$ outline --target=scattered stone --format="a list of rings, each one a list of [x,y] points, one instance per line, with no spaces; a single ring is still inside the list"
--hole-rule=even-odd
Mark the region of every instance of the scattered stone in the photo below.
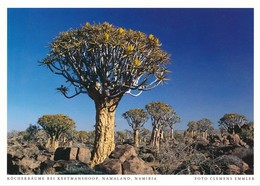
[[[84,147],[85,148],[79,148],[78,153],[77,160],[78,160],[84,163],[88,164],[90,162],[91,156],[91,152],[88,148]]]
[[[117,174],[121,175],[122,173],[122,168],[121,161],[117,159],[106,159],[102,164],[97,166],[96,168],[95,166],[95,170],[103,172],[107,174]]]
[[[132,158],[128,160],[123,163],[123,174],[151,174],[149,175],[154,174],[152,167],[151,167],[147,165],[146,164],[143,160],[138,157],[132,157]]]
[[[137,154],[133,146],[126,144],[124,145],[120,145],[116,147],[114,151],[113,151],[109,157],[109,158],[118,159],[122,162],[120,163],[122,163],[131,157],[136,157],[137,155]]]
[[[95,167],[96,170],[101,171],[105,174],[154,174],[152,167],[148,166],[141,158],[137,157],[137,154],[134,147],[130,145],[126,144],[125,145],[121,145],[117,146],[113,152],[111,154],[104,162],[100,164]]]
[[[73,160],[78,160],[84,163],[88,164],[90,162],[91,154],[90,150],[89,149],[85,147],[86,148],[81,148],[69,147],[65,148],[59,147],[61,148],[57,148],[54,155],[54,159],[55,161],[62,160],[68,160],[66,161]]]
[[[40,166],[41,162],[39,161],[34,160],[27,157],[25,157],[20,161],[19,162],[19,166],[27,167],[32,170],[38,168]]]

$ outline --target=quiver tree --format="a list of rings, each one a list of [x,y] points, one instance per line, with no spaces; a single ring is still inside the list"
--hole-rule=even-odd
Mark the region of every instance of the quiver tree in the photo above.
[[[196,121],[189,121],[187,125],[188,127],[187,132],[189,132],[190,133],[192,138],[194,137],[196,132],[197,132],[198,128],[198,125]]]
[[[223,129],[229,133],[232,134],[236,134],[240,132],[243,125],[248,123],[248,121],[244,115],[240,115],[235,113],[228,113],[230,114],[225,114],[219,121],[219,127]]]
[[[60,33],[50,45],[50,50],[47,56],[41,63],[49,68],[53,73],[64,77],[66,81],[66,85],[61,85],[58,89],[66,98],[72,98],[80,94],[88,94],[95,104],[96,112],[95,139],[92,161],[92,165],[98,164],[104,161],[115,147],[114,138],[115,112],[122,97],[125,93],[135,96],[140,95],[142,91],[151,90],[163,82],[166,78],[167,70],[166,65],[169,60],[168,54],[161,49],[161,45],[158,39],[151,34],[147,35],[139,31],[134,31],[116,27],[108,23],[98,24],[92,25],[88,23],[80,28]],[[69,95],[71,89],[75,92]]]
[[[213,128],[214,130],[213,126],[213,122],[210,120],[206,118],[204,118],[198,121],[197,122],[197,130],[203,135],[201,136],[207,139],[208,135],[208,132],[212,130]]]
[[[153,127],[151,137],[150,143],[152,146],[157,148],[158,151],[159,149],[160,140],[163,138],[163,130],[164,128],[169,122],[174,115],[175,113],[172,107],[169,105],[165,103],[161,102],[157,101],[159,102],[152,102],[146,105],[145,107],[147,111],[151,118]]]
[[[123,143],[126,137],[126,134],[122,131],[117,131],[116,134],[116,138],[119,143]]]
[[[148,114],[145,110],[141,109],[132,109],[128,111],[122,114],[124,115],[122,115],[127,121],[129,126],[133,129],[134,133],[134,143],[135,147],[139,147],[139,132],[141,128],[148,119]]]
[[[86,142],[88,138],[88,132],[83,130],[79,131],[78,132],[78,138],[81,143]]]
[[[35,138],[37,138],[37,134],[39,130],[39,126],[30,124],[28,128],[26,129],[26,133],[24,137],[26,141],[27,140],[30,141],[34,140],[38,140]]]
[[[174,125],[177,123],[181,122],[181,120],[179,116],[177,116],[175,111],[173,109],[173,114],[172,115],[168,120],[167,122],[171,132],[171,139],[174,139]]]
[[[63,134],[70,130],[74,129],[75,127],[75,123],[72,119],[65,115],[61,114],[55,114],[53,115],[43,115],[43,116],[39,118],[37,123],[42,127],[49,136],[49,138],[47,146],[50,145],[50,148],[54,150],[59,146],[59,142],[62,135]]]

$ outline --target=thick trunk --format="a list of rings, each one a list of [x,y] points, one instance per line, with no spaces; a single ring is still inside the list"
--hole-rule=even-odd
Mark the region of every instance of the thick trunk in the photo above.
[[[154,125],[152,132],[150,141],[150,145],[155,146],[156,136],[157,130],[158,130]]]
[[[152,132],[150,144],[151,145],[154,147],[156,147],[157,150],[159,150],[159,144],[161,136],[160,131],[157,127],[154,127]]]
[[[59,146],[59,140],[55,140],[55,136],[54,136],[50,138],[49,137],[46,145],[47,150],[48,149],[53,150],[55,151]]]
[[[136,128],[136,130],[134,130],[134,145],[135,147],[139,147],[139,132]]]
[[[114,149],[115,147],[114,137],[115,117],[115,110],[117,105],[118,104],[114,103],[111,105],[109,107],[107,103],[105,103],[95,102],[96,110],[96,117],[95,134],[94,151],[91,166],[94,166],[103,162],[110,154]],[[112,100],[110,103],[111,104]]]
[[[55,150],[59,147],[59,140],[57,140],[53,139],[52,141],[51,139],[51,148]]]

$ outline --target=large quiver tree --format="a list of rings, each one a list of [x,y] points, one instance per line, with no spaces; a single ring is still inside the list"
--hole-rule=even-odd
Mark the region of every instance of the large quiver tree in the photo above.
[[[139,31],[128,30],[116,27],[107,23],[91,25],[88,23],[80,28],[60,33],[50,45],[49,55],[41,62],[48,67],[53,73],[64,77],[66,81],[67,85],[62,85],[58,89],[65,97],[71,98],[80,94],[88,94],[90,98],[94,100],[96,109],[95,141],[92,162],[94,165],[103,162],[114,148],[114,137],[115,111],[123,95],[127,93],[134,96],[138,96],[142,91],[151,90],[163,82],[166,78],[167,70],[166,65],[169,60],[168,54],[161,49],[159,40],[151,34],[147,35]],[[71,88],[75,91],[72,95],[68,95]]]

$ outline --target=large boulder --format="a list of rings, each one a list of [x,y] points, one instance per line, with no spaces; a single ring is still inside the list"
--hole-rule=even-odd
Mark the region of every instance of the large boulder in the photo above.
[[[60,160],[76,160],[76,157],[78,152],[78,148],[74,148],[68,147],[69,148],[60,147],[58,148],[57,148],[54,155],[54,159],[55,161]]]
[[[79,148],[78,152],[77,159],[78,160],[81,162],[88,164],[90,162],[91,156],[91,152],[88,148],[84,147],[85,148]]]
[[[55,174],[55,168],[53,167],[55,163],[55,161],[51,160],[47,159],[49,160],[44,160],[46,161],[42,162],[40,166],[41,174]]]
[[[132,157],[136,157],[137,155],[137,154],[133,146],[126,144],[124,145],[120,145],[116,147],[114,151],[110,154],[109,158],[118,159],[123,163],[124,162],[128,159]]]
[[[147,165],[146,164],[141,158],[137,157],[131,157],[131,158],[124,162],[122,168],[123,166],[123,174],[128,174],[126,175],[133,174],[154,174],[153,171],[153,169]]]
[[[115,149],[106,160],[102,163],[96,166],[95,169],[104,173],[105,174],[154,174],[153,169],[145,163],[142,159],[138,157],[134,147],[130,145],[126,144],[124,145],[120,145],[115,148]]]
[[[66,161],[74,160],[78,160],[84,163],[88,164],[90,162],[91,154],[90,150],[89,149],[85,147],[86,148],[66,147],[68,148],[59,147],[61,148],[57,148],[54,155],[54,159],[55,161],[62,160],[68,160]]]
[[[13,156],[11,154],[7,154],[7,173],[10,174],[19,174],[19,166],[15,164],[15,162],[13,160]]]
[[[121,164],[122,162],[118,159],[111,159],[107,158],[101,165],[98,165],[95,169],[99,171],[103,172],[107,174],[117,174],[121,175],[123,173],[122,170],[122,164]]]

